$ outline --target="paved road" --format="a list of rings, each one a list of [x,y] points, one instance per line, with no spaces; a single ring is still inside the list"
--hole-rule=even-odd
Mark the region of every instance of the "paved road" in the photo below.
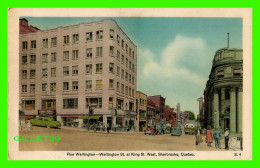
[[[195,143],[195,136],[182,134],[181,136],[170,136],[170,134],[158,135],[144,135],[143,133],[133,132],[112,132],[108,134],[105,132],[97,132],[95,133],[91,131],[89,132],[83,129],[66,127],[63,127],[59,129],[51,129],[40,127],[34,127],[33,125],[32,130],[28,131],[20,130],[20,136],[26,136],[28,140],[31,136],[35,140],[37,136],[59,136],[61,140],[52,142],[48,141],[20,141],[19,146],[20,150],[25,151],[191,151],[195,150],[202,151],[224,151],[224,149],[216,149],[213,147],[207,147],[206,143],[204,142],[196,146]],[[223,141],[222,144],[223,147]]]

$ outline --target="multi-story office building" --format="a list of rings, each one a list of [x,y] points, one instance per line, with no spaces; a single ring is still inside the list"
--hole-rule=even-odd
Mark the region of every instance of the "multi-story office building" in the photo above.
[[[135,109],[137,61],[137,47],[118,25],[113,19],[104,19],[104,20],[91,22],[45,30],[39,30],[36,32],[20,34],[20,48],[19,59],[20,63],[19,68],[20,93],[19,97],[24,111],[27,116],[35,117],[40,113],[44,113],[49,112],[57,115],[57,120],[65,124],[67,120],[82,126],[84,115],[88,116],[90,108],[93,109],[93,115],[100,119],[104,124],[109,123],[113,126],[118,125],[124,126],[129,125],[134,125],[136,114]]]
[[[161,123],[159,124],[164,124],[166,122],[165,119],[165,111],[164,113],[165,102],[166,98],[164,98],[160,95],[154,95],[156,96],[151,96],[147,97],[147,101],[153,101],[155,105],[156,109],[156,117],[155,115],[156,119],[155,121],[157,124]]]
[[[242,106],[243,84],[243,50],[239,49],[223,48],[216,51],[213,61],[212,69],[211,70],[204,94],[205,99],[204,102],[206,117],[207,117],[206,124],[210,125],[214,128],[219,127],[222,132],[227,128],[230,130],[231,135],[242,135]]]

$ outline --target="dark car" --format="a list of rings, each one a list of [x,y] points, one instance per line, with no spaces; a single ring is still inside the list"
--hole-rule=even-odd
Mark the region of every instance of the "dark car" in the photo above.
[[[156,129],[156,126],[154,125],[150,125],[152,126],[148,126],[148,127],[144,132],[145,136],[146,135],[148,134],[149,135],[156,135],[160,132]]]
[[[182,130],[181,127],[177,126],[176,127],[172,127],[171,134],[171,136],[175,135],[180,136],[182,134]]]

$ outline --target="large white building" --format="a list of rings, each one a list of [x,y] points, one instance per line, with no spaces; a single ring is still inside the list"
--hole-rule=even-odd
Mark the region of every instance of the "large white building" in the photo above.
[[[66,121],[72,121],[81,127],[84,121],[84,115],[88,116],[90,105],[93,110],[93,116],[99,116],[104,124],[109,123],[113,126],[118,125],[125,126],[134,124],[136,116],[135,108],[137,61],[137,47],[117,24],[113,19],[106,19],[88,23],[82,23],[75,25],[39,31],[20,35],[19,69],[20,73],[19,78],[20,104],[26,116],[36,117],[39,113],[56,112],[57,120],[66,125]]]

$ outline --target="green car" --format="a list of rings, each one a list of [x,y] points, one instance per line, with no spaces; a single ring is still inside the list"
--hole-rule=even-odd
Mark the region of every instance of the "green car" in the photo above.
[[[41,117],[38,119],[32,119],[28,120],[31,122],[31,125],[36,126],[43,126],[49,128],[56,128],[61,127],[61,123],[58,121],[54,121],[54,119],[50,117]]]

